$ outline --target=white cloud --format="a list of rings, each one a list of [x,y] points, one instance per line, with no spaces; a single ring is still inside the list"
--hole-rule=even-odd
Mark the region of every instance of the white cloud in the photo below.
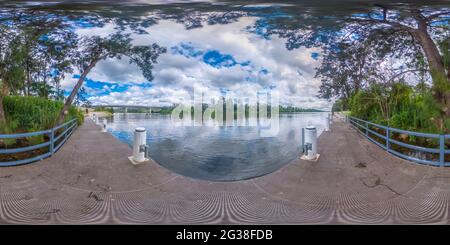
[[[282,103],[295,105],[300,107],[329,108],[329,103],[316,97],[320,81],[314,77],[314,69],[321,61],[311,58],[311,52],[317,52],[321,50],[301,48],[289,51],[285,47],[286,40],[274,36],[269,40],[260,37],[256,34],[247,32],[246,27],[252,25],[256,19],[251,17],[243,17],[236,22],[224,25],[205,25],[201,28],[187,30],[183,25],[172,21],[162,20],[157,24],[148,28],[148,35],[132,34],[134,45],[147,45],[155,43],[168,48],[168,52],[160,56],[153,70],[154,80],[151,87],[136,86],[147,82],[136,65],[130,65],[127,59],[101,61],[91,72],[88,77],[92,80],[131,85],[125,92],[111,92],[106,95],[95,95],[91,97],[92,103],[107,104],[140,104],[163,105],[182,102],[184,98],[189,97],[193,88],[201,88],[213,97],[220,96],[220,90],[225,89],[236,96],[246,96],[274,85],[281,95]],[[216,50],[223,54],[231,55],[237,62],[251,61],[249,66],[214,67],[203,62],[200,57],[195,58],[171,53],[169,49],[182,43],[188,43],[197,49],[205,52],[209,50]],[[114,25],[108,24],[101,28],[91,28],[79,30],[78,33],[84,35],[105,35],[114,32]],[[63,88],[72,88],[74,83],[73,79],[65,79],[62,84]],[[268,74],[261,73],[260,69],[266,69]]]

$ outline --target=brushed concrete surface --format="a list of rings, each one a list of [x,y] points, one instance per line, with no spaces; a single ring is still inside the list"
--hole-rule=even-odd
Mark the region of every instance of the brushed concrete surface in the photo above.
[[[175,174],[152,161],[134,166],[126,158],[131,155],[131,149],[108,133],[104,133],[89,119],[77,130],[59,152],[52,157],[39,162],[16,167],[0,168],[0,224],[20,223],[45,224],[148,223],[152,224],[245,223],[272,224],[292,224],[419,223],[449,223],[450,169],[418,165],[392,156],[365,139],[347,124],[335,118],[331,132],[324,132],[318,140],[320,157],[319,162],[310,162],[298,159],[270,174],[250,180],[234,182],[212,182],[193,179]]]

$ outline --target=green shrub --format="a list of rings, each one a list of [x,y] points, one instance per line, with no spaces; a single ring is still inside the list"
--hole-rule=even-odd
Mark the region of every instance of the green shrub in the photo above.
[[[17,121],[11,121],[9,122],[0,124],[0,134],[11,134],[17,131],[18,125]],[[2,143],[7,147],[15,144],[16,143],[16,139],[1,139],[0,141],[1,141],[0,143]]]
[[[80,125],[84,122],[84,115],[83,111],[78,109],[75,107],[70,107],[68,113],[68,117],[67,115],[66,121],[69,120],[71,120],[75,118],[77,119],[77,124]]]
[[[374,85],[360,91],[352,96],[349,101],[349,106],[351,111],[351,115],[356,117],[376,123],[389,126],[395,128],[419,132],[436,133],[443,133],[436,125],[435,120],[439,118],[440,109],[438,104],[434,101],[431,89],[427,88],[419,90],[404,83],[395,83],[394,85],[382,87],[378,85]]]
[[[12,132],[23,131],[30,132],[48,129],[53,127],[53,125],[60,111],[63,107],[63,103],[59,101],[54,101],[39,97],[25,96],[6,96],[3,101],[7,122],[7,124],[16,123],[15,128]],[[79,125],[83,122],[84,118],[83,114],[75,107],[71,107],[65,119],[67,121],[76,118]]]
[[[38,136],[34,136],[26,137],[27,142],[31,145],[34,145],[39,144],[45,142],[44,135],[36,135]],[[41,129],[39,125],[33,125],[33,126],[29,128],[30,130],[28,131],[33,132],[40,131]]]

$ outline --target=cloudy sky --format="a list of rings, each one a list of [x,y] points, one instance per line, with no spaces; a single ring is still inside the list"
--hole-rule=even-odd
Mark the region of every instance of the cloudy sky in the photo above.
[[[180,103],[185,103],[193,94],[193,90],[203,92],[206,97],[217,98],[225,95],[242,99],[254,96],[259,92],[276,91],[280,96],[280,104],[291,105],[306,108],[329,109],[330,103],[316,97],[320,83],[318,79],[314,79],[314,68],[320,64],[320,50],[301,48],[289,51],[285,47],[285,40],[274,36],[268,38],[247,30],[258,19],[254,17],[242,17],[237,22],[221,25],[205,25],[201,28],[186,29],[184,25],[167,20],[162,20],[147,29],[148,34],[132,34],[134,45],[148,45],[155,43],[167,48],[167,52],[159,57],[158,61],[153,70],[154,80],[150,82],[144,78],[137,66],[131,65],[126,58],[105,60],[98,63],[88,76],[85,85],[90,101],[94,104],[110,104],[165,106]],[[100,28],[96,27],[77,27],[77,34],[82,35],[95,35],[106,36],[116,31],[113,24],[108,24]],[[71,90],[76,82],[77,74],[66,78],[61,85],[67,91]]]

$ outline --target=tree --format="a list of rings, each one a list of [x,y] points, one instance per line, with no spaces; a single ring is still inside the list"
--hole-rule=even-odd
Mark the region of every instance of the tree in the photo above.
[[[0,31],[3,35],[0,35],[0,123],[5,123],[6,119],[3,104],[3,98],[8,95],[11,89],[16,89],[18,86],[18,81],[23,81],[24,75],[23,70],[21,66],[24,55],[23,51],[21,48],[19,40],[15,35],[6,28],[5,28],[0,25]]]
[[[46,18],[46,14],[42,14],[44,17],[39,16],[30,18],[32,19],[22,24],[21,31],[21,35],[22,41],[26,55],[24,62],[24,68],[26,76],[25,85],[22,92],[26,95],[36,95],[46,98],[58,92],[53,88],[58,86],[59,81],[63,78],[64,74],[72,72],[71,61],[73,57],[73,52],[76,48],[77,35],[73,31],[68,24],[64,22],[62,17]]]
[[[87,100],[87,95],[85,87],[81,87],[76,96],[74,102],[75,105],[79,106],[83,104],[90,104],[88,98]]]
[[[436,76],[446,76],[446,68],[444,64],[443,58],[440,53],[437,44],[430,33],[432,29],[437,28],[431,24],[441,20],[450,14],[448,10],[429,13],[425,10],[415,8],[411,8],[405,11],[394,10],[384,5],[376,5],[380,9],[370,11],[366,16],[349,18],[350,23],[354,23],[353,28],[357,28],[356,33],[363,34],[368,37],[379,30],[390,30],[393,35],[400,32],[404,35],[410,35],[421,47],[427,59],[430,70],[434,72]]]
[[[441,120],[437,123],[442,130],[445,126],[445,122],[450,116],[450,77],[448,57],[449,34],[447,21],[450,17],[450,11],[446,9],[428,9],[423,7],[411,6],[400,8],[392,6],[377,5],[366,14],[354,15],[346,19],[346,24],[341,29],[342,34],[333,39],[334,45],[326,51],[324,61],[315,76],[322,78],[322,84],[320,90],[320,96],[326,98],[336,97],[346,99],[353,94],[357,93],[361,85],[374,83],[391,84],[394,80],[413,75],[422,76],[427,72],[433,85],[433,96],[440,105]],[[395,65],[382,67],[381,64],[388,62]]]
[[[412,8],[405,10],[396,10],[384,5],[377,5],[377,9],[369,12],[366,16],[349,18],[353,30],[364,39],[371,39],[380,38],[380,33],[383,34],[384,40],[388,40],[391,42],[384,42],[386,51],[393,51],[392,47],[387,47],[392,44],[397,49],[396,52],[403,52],[412,58],[416,58],[422,54],[424,56],[433,82],[434,94],[435,99],[441,104],[443,117],[450,118],[450,76],[449,65],[445,58],[448,54],[448,45],[446,50],[440,50],[439,46],[443,46],[450,41],[448,33],[448,29],[444,28],[440,22],[444,21],[449,18],[450,10],[431,11],[426,9]]]
[[[322,82],[319,91],[319,97],[329,99],[336,97],[341,99],[344,104],[351,96],[365,86],[371,76],[375,74],[382,60],[374,59],[367,44],[356,46],[346,43],[341,43],[334,49],[328,50],[323,59],[320,67],[317,68],[316,77],[320,77]]]
[[[70,71],[71,50],[74,50],[76,37],[72,30],[64,23],[64,19],[56,15],[50,18],[48,12],[24,11],[6,11],[1,14],[0,25],[0,82],[1,86],[0,101],[0,122],[6,122],[2,104],[3,97],[9,94],[36,95],[43,97],[47,97],[54,92],[53,88],[50,83],[50,81],[56,82],[60,80],[65,72]]]
[[[64,105],[55,124],[59,124],[63,122],[64,118],[68,111],[84,81],[89,73],[99,61],[111,58],[121,59],[123,55],[128,57],[131,63],[136,64],[141,69],[144,76],[148,81],[153,81],[152,69],[158,58],[161,53],[165,53],[166,49],[154,43],[154,44],[147,46],[132,46],[130,36],[119,32],[103,38],[98,36],[88,37],[81,38],[78,45],[82,50],[78,52],[76,63],[81,73],[79,78],[71,93],[66,100]]]

